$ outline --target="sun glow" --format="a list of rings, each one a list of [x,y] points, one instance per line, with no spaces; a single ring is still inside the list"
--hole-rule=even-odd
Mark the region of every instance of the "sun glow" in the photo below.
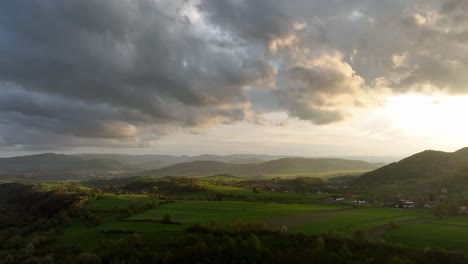
[[[409,135],[413,136],[424,137],[435,146],[456,147],[464,144],[468,144],[468,123],[466,119],[468,112],[468,96],[460,96],[454,97],[443,95],[420,95],[412,94],[408,95],[394,96],[387,98],[385,107],[391,116],[393,116],[393,126],[403,130]]]

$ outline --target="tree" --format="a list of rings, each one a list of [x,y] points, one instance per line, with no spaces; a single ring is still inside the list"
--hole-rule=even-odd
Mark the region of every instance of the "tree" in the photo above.
[[[158,186],[153,186],[152,189],[152,193],[153,195],[157,195],[157,198],[160,199],[160,195],[159,188]]]
[[[262,249],[262,245],[259,239],[256,235],[252,234],[248,237],[247,242],[246,244],[249,249],[253,250],[258,252],[259,251]]]
[[[280,232],[282,235],[286,235],[288,232],[288,227],[286,225],[282,225],[281,228]]]
[[[162,223],[167,224],[168,224],[172,223],[171,216],[168,214],[166,214],[163,216]]]
[[[96,254],[90,253],[82,253],[78,258],[78,263],[81,264],[101,264],[101,259]]]
[[[10,254],[5,257],[3,262],[6,264],[11,264],[15,263],[15,261],[14,257]]]
[[[447,214],[447,208],[446,206],[442,204],[438,204],[438,205],[433,208],[432,207],[432,212],[434,216],[440,219],[445,215]]]

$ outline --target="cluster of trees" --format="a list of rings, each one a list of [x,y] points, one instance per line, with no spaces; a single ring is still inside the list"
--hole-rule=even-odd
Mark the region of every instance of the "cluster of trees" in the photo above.
[[[131,230],[127,232],[117,231],[123,238],[101,241],[98,248],[91,252],[84,252],[78,247],[48,247],[49,243],[55,241],[60,234],[60,228],[70,221],[69,216],[79,217],[90,226],[99,224],[99,219],[93,211],[83,205],[82,200],[77,194],[51,191],[39,191],[28,185],[18,184],[0,184],[0,264],[24,263],[29,264],[46,264],[61,263],[78,264],[121,263],[285,263],[461,263],[468,262],[463,254],[450,253],[440,249],[415,250],[406,248],[399,244],[369,241],[365,232],[356,232],[353,238],[337,233],[327,233],[310,237],[301,233],[289,234],[286,225],[278,233],[267,229],[263,222],[255,222],[244,224],[238,223],[226,226],[215,222],[209,225],[193,225],[186,230],[155,243],[146,234],[144,238]],[[167,186],[174,188],[187,188],[191,190],[199,190],[197,179],[185,178],[174,178],[164,181],[170,185],[151,186],[157,192],[161,186],[166,190]],[[159,205],[154,201],[134,199],[130,201],[128,208],[118,210],[137,212],[147,210]],[[318,183],[312,179],[303,178],[287,180],[287,184],[299,186],[313,186]],[[166,224],[177,224],[166,214],[160,221]]]
[[[169,238],[163,245],[155,245],[147,242],[137,234],[132,234],[121,240],[109,241],[102,243],[96,252],[81,253],[78,258],[64,258],[65,263],[184,263],[425,263],[429,264],[442,263],[467,263],[465,256],[461,254],[449,253],[441,249],[430,249],[420,250],[408,249],[398,244],[388,244],[381,242],[370,242],[364,234],[358,232],[353,239],[338,233],[326,233],[315,236],[310,236],[302,234],[290,234],[286,231],[276,232],[266,230],[257,225],[235,229],[230,229],[198,225],[190,228],[185,235]]]
[[[79,197],[75,194],[67,194],[58,192],[50,191],[45,192],[36,190],[30,185],[14,183],[0,185],[0,263],[54,263],[52,253],[43,250],[43,245],[56,238],[59,231],[58,227],[62,226],[70,221],[69,214],[70,209],[79,201]]]
[[[312,177],[300,177],[284,179],[280,177],[276,177],[272,179],[247,179],[234,182],[230,181],[226,182],[218,181],[217,184],[220,185],[226,185],[239,187],[246,188],[254,188],[258,191],[263,190],[290,191],[301,193],[305,193],[316,192],[319,190],[323,190],[327,188],[327,183],[324,179]]]
[[[123,208],[121,209],[117,208],[113,209],[118,212],[124,216],[124,217],[128,217],[148,210],[156,208],[159,205],[154,201],[149,201],[145,199],[130,199],[129,204],[127,209]]]
[[[107,192],[120,194],[127,193],[132,193],[156,195],[160,197],[162,195],[172,195],[184,192],[197,192],[205,190],[199,183],[199,179],[192,177],[168,177],[155,181],[154,179],[136,178],[128,182],[119,182],[118,180],[114,181],[114,184],[103,185],[100,181],[86,183],[90,186],[95,187],[99,186]]]

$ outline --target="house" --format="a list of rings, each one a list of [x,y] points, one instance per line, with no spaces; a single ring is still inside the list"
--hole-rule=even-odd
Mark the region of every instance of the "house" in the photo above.
[[[424,208],[429,209],[433,209],[431,208],[435,207],[435,203],[431,202],[430,203],[426,203],[424,206]]]
[[[460,206],[458,212],[460,214],[468,214],[468,206]]]
[[[340,195],[332,195],[328,198],[330,198],[336,201],[343,201],[344,199],[344,197]]]
[[[412,209],[416,208],[414,201],[407,199],[400,199],[398,203],[398,204],[395,205],[395,207],[400,208]]]
[[[412,209],[416,208],[415,207],[414,202],[410,200],[405,200],[403,203],[403,208]]]

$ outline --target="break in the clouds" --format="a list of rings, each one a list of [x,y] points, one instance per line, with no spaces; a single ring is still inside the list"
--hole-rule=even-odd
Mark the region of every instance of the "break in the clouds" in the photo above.
[[[374,101],[380,93],[391,91],[396,93],[441,91],[452,95],[468,93],[468,21],[466,1],[452,0],[410,1],[336,0],[332,1],[226,0],[62,0],[29,1],[25,0],[6,0],[0,2],[0,148],[46,149],[79,146],[145,146],[177,128],[189,129],[243,121],[264,124],[263,115],[273,112],[286,112],[289,118],[297,118],[321,125],[339,122],[351,116],[353,108],[376,107]]]

